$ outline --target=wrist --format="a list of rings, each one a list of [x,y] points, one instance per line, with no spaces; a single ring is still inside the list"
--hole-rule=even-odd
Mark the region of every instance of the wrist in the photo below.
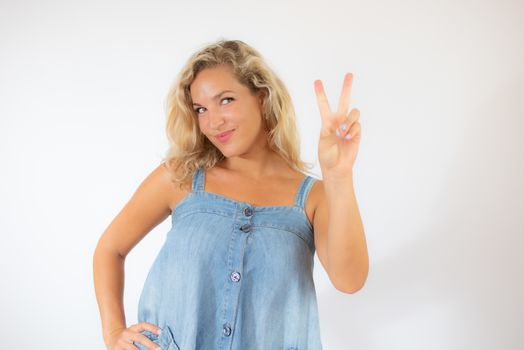
[[[347,185],[345,184],[352,183],[353,181],[353,172],[345,173],[341,175],[337,174],[331,174],[327,172],[323,172],[322,174],[322,178],[325,183],[342,184]]]
[[[122,331],[126,329],[127,327],[124,325],[119,325],[103,331],[103,335],[104,339],[108,339],[110,338],[120,331]]]

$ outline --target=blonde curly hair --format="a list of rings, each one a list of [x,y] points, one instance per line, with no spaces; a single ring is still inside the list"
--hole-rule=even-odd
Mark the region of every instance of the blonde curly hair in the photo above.
[[[263,103],[263,111],[269,147],[283,158],[291,168],[301,172],[306,172],[313,167],[310,163],[303,162],[300,158],[300,140],[297,129],[295,113],[291,98],[285,85],[269,67],[259,52],[240,40],[229,40],[221,39],[204,47],[192,55],[182,69],[169,90],[166,101],[167,120],[166,127],[166,132],[170,145],[162,161],[169,171],[173,182],[177,182],[181,185],[190,179],[198,167],[210,168],[225,157],[200,131],[196,114],[192,107],[192,99],[190,93],[190,86],[200,71],[222,65],[230,65],[237,80],[255,93],[261,89],[266,89],[266,97]]]

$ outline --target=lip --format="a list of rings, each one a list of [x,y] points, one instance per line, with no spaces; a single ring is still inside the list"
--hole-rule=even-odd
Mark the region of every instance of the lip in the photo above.
[[[235,129],[233,129],[220,134],[216,135],[216,138],[221,142],[226,142],[230,138],[232,134]]]

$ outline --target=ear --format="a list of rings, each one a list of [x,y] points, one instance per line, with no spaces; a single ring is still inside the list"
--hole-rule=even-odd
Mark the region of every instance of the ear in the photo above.
[[[267,95],[268,95],[267,90],[266,88],[263,88],[258,91],[258,95],[259,103],[260,107],[262,107],[265,99],[266,99]]]

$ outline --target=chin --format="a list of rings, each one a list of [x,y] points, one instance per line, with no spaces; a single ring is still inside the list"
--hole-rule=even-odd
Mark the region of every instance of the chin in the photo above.
[[[212,143],[215,148],[223,155],[227,157],[231,156],[228,154],[232,152],[230,150],[229,152],[226,148],[222,147],[219,147],[219,145]]]
[[[229,158],[238,155],[233,152],[229,151],[224,151],[219,149],[219,150],[221,153],[225,158]]]
[[[237,156],[239,156],[243,153],[236,149],[229,149],[229,147],[219,148],[218,146],[217,148],[221,153],[224,157],[229,158]]]

